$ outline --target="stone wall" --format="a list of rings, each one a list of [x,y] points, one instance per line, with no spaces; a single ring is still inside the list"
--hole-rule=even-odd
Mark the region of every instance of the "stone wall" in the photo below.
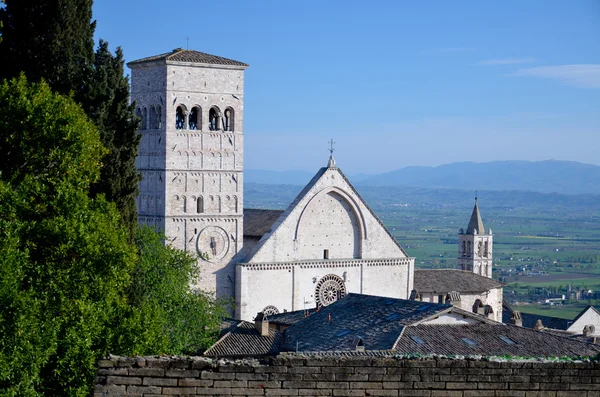
[[[493,397],[591,397],[600,395],[600,362],[556,362],[514,361],[502,362],[481,360],[428,358],[424,359],[406,359],[394,357],[311,357],[287,354],[262,363],[252,360],[231,362],[223,360],[215,361],[199,357],[148,357],[126,358],[112,357],[100,361],[94,397],[132,395],[141,397],[179,395],[301,396],[358,396]]]

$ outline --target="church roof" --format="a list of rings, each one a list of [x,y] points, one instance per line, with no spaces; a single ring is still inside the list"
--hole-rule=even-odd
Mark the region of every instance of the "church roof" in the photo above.
[[[244,221],[244,236],[255,237],[261,238],[266,233],[270,231],[271,227],[274,223],[284,211],[282,210],[254,209],[249,209],[245,208],[243,211]]]
[[[396,345],[397,353],[416,354],[466,355],[513,356],[528,357],[539,356],[543,357],[566,356],[596,356],[600,351],[600,346],[566,337],[505,324],[495,323],[482,323],[478,324],[423,324],[407,327]]]
[[[357,341],[360,337],[368,350],[391,350],[405,327],[433,316],[452,309],[451,305],[438,304],[350,293],[345,297],[325,307],[303,319],[286,329],[285,334],[284,349],[291,351],[320,351],[355,350]]]
[[[279,352],[279,348],[282,341],[282,335],[278,330],[269,329],[269,336],[261,336],[253,323],[244,321],[239,321],[235,326],[229,327],[227,332],[213,345],[209,349],[204,352],[204,356],[215,357],[243,357],[256,356],[275,355]]]
[[[136,60],[127,63],[127,66],[135,65],[147,62],[162,61],[187,62],[195,63],[210,64],[236,66],[248,67],[249,65],[238,61],[201,52],[193,50],[183,50],[182,48],[178,48],[170,52]]]
[[[470,272],[456,269],[415,269],[414,274],[414,289],[421,293],[427,292],[443,294],[454,291],[462,293],[479,293],[487,291],[491,289],[501,288],[502,284],[493,279]]]
[[[475,233],[474,232],[476,229],[478,234],[484,234],[485,231],[476,199],[476,202],[467,228],[466,233],[471,235]]]

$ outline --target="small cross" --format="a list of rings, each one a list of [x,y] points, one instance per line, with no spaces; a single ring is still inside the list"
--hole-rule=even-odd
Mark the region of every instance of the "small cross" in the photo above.
[[[189,50],[189,43],[190,37],[188,36],[186,36],[186,50]]]
[[[478,192],[476,189],[476,194],[475,199],[476,203],[478,200]]]
[[[328,143],[330,144],[330,148],[327,150],[329,150],[331,155],[333,155],[334,149],[334,145],[335,143],[332,138]]]

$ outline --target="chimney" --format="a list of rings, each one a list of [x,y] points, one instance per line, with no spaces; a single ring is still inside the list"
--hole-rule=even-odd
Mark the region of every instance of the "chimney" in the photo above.
[[[365,346],[364,341],[361,337],[357,337],[355,340],[355,348],[356,352],[364,352],[365,350]]]
[[[511,315],[510,323],[519,327],[522,327],[522,317],[520,311],[513,311]]]
[[[267,316],[262,312],[259,312],[254,320],[255,322],[255,329],[258,331],[261,336],[268,336],[269,334],[269,324]]]
[[[534,327],[535,330],[541,330],[545,328],[541,320],[542,319],[538,319],[536,322],[535,326]]]

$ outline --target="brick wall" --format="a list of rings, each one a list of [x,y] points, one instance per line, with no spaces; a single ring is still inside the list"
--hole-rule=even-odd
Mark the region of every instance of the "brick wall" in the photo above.
[[[460,397],[583,397],[600,396],[600,362],[525,362],[521,361],[501,362],[475,360],[377,358],[369,357],[311,357],[290,355],[278,357],[262,363],[251,360],[231,362],[223,360],[215,361],[198,357],[145,357],[129,358],[113,357],[99,361],[94,397],[132,395],[143,397],[176,395],[295,396],[391,396]]]

